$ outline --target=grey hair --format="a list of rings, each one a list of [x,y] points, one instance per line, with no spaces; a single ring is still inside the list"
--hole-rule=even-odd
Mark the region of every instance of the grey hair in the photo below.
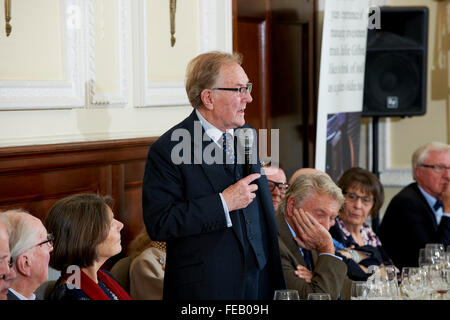
[[[429,153],[430,152],[434,151],[439,152],[449,152],[450,150],[450,145],[445,143],[439,142],[428,142],[415,150],[412,156],[412,172],[414,180],[416,180],[416,178],[414,170],[418,165],[423,164],[423,162],[427,157]]]
[[[310,197],[317,194],[326,194],[336,201],[340,207],[344,204],[345,199],[340,188],[329,178],[321,173],[313,173],[309,174],[303,174],[296,177],[289,187],[284,197],[281,201],[278,207],[277,214],[286,214],[287,202],[290,197],[294,197],[297,208],[301,207],[304,201]]]
[[[4,225],[6,228],[7,233],[9,238],[12,232],[12,228],[10,223],[9,222],[9,221],[4,214],[4,212],[0,212],[0,223]]]
[[[9,240],[10,250],[11,257],[15,260],[19,256],[24,253],[35,245],[38,241],[39,237],[35,229],[31,223],[29,223],[31,217],[36,218],[26,211],[22,209],[12,209],[4,212],[4,216],[8,219],[12,229]]]
[[[213,51],[198,55],[189,62],[186,71],[186,83],[185,85],[188,98],[191,104],[195,108],[199,108],[204,105],[201,98],[201,94],[204,89],[210,89],[218,80],[220,76],[221,67],[227,63],[235,63],[241,66],[243,57],[240,53],[230,53],[217,51]]]

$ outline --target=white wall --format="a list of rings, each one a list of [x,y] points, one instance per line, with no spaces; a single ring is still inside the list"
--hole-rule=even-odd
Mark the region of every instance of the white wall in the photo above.
[[[0,32],[0,147],[141,137],[158,136],[180,121],[192,111],[184,92],[184,75],[187,62],[202,51],[217,50],[232,51],[231,0],[199,0],[177,1],[176,20],[176,44],[172,48],[170,43],[169,1],[155,0],[41,0],[37,1],[13,0],[12,5],[12,33],[7,39],[4,32]],[[3,1],[0,12],[0,21],[4,21]]]

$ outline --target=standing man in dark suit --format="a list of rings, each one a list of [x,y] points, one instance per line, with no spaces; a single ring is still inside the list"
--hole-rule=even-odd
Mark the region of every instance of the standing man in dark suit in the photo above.
[[[239,129],[246,128],[244,118],[246,105],[252,101],[250,93],[252,86],[241,64],[241,57],[236,54],[211,52],[197,56],[188,64],[186,80],[186,92],[194,110],[187,118],[162,135],[150,148],[143,183],[143,215],[147,231],[152,239],[167,242],[167,255],[164,284],[163,299],[185,300],[190,299],[272,299],[274,290],[285,288],[279,253],[276,224],[267,179],[260,175],[261,168],[258,160],[251,164],[250,174],[244,170],[236,153],[240,144],[233,137]]]
[[[402,189],[391,201],[381,222],[378,234],[386,251],[398,268],[409,266],[418,266],[419,249],[424,248],[427,243],[441,243],[446,246],[450,244],[450,187],[449,183],[450,175],[450,145],[438,142],[430,142],[420,147],[413,153],[412,160],[413,176],[416,181]]]

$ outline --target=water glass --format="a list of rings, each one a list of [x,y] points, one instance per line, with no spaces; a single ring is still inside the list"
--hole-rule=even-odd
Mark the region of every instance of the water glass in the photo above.
[[[276,290],[274,294],[274,300],[299,300],[299,294],[297,290],[290,289],[287,289],[283,290]]]
[[[309,293],[307,297],[307,300],[331,300],[330,294],[326,293]]]
[[[351,300],[367,300],[368,289],[367,284],[365,281],[354,281],[352,282],[351,291]]]

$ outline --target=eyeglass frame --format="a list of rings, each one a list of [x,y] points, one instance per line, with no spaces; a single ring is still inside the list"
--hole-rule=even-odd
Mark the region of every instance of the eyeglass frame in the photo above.
[[[445,170],[450,170],[450,167],[438,165],[423,164],[419,164],[418,166],[432,169],[439,173],[445,172],[443,171]]]
[[[10,256],[9,261],[7,261],[7,264],[9,268],[12,268],[14,264],[14,260],[12,256]],[[7,259],[6,257],[4,258],[2,258],[1,261],[6,261]]]
[[[268,180],[269,186],[269,190],[272,191],[277,187],[280,191],[281,192],[286,192],[290,185],[288,183],[278,182],[273,181],[268,179],[267,182]],[[287,186],[286,187],[284,190],[279,187],[281,185]],[[274,184],[273,185],[273,188],[270,187],[270,183]]]
[[[45,240],[37,244],[30,248],[31,249],[48,243],[48,246],[53,246],[54,239],[55,239],[52,233],[48,233],[47,236],[47,240]]]
[[[251,93],[253,84],[249,82],[246,86],[235,88],[217,87],[211,88],[211,90],[216,90],[233,91],[237,92],[241,95],[244,95],[247,91],[250,95]]]
[[[343,196],[349,196],[348,200],[352,202],[356,202],[359,199],[361,199],[361,203],[362,203],[365,205],[369,205],[374,203],[374,199],[369,196],[360,196],[355,193],[346,191],[342,193],[345,195]],[[353,197],[355,198],[352,198]],[[366,201],[367,200],[369,201]]]

